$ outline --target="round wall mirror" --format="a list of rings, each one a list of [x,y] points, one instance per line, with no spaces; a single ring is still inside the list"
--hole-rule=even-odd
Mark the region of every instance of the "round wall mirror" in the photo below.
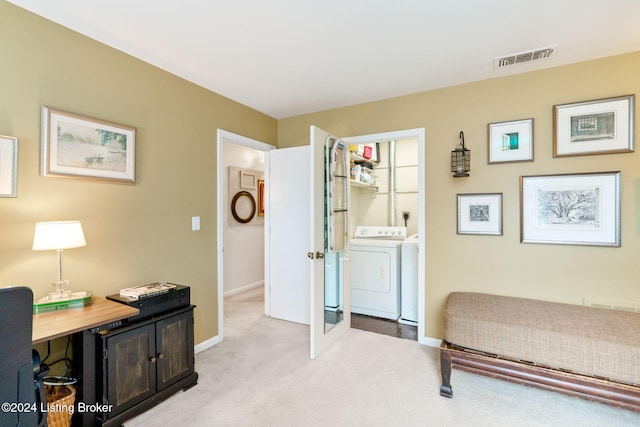
[[[231,204],[231,211],[235,220],[241,223],[247,223],[251,221],[255,215],[256,211],[256,203],[252,194],[246,191],[240,191],[234,195]]]

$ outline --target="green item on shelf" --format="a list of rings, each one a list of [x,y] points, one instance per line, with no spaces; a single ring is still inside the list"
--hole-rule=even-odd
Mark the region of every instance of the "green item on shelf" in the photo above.
[[[69,297],[61,298],[52,298],[49,296],[45,296],[34,302],[33,307],[33,314],[37,314],[67,309],[80,308],[90,305],[92,301],[92,293],[83,291],[81,292],[77,292],[71,293]]]

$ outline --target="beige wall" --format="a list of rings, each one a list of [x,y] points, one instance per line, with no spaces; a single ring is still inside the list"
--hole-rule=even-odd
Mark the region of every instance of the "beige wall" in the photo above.
[[[87,241],[87,247],[64,251],[65,275],[74,290],[88,290],[99,296],[117,293],[120,288],[157,281],[172,281],[192,286],[192,301],[198,306],[195,312],[195,339],[198,343],[217,335],[216,164],[216,130],[220,128],[275,145],[278,121],[213,93],[4,2],[0,2],[0,134],[19,137],[18,198],[0,200],[0,286],[23,285],[31,287],[37,296],[45,295],[56,276],[56,252],[33,252],[31,248],[35,221],[78,219],[82,221]],[[45,178],[39,176],[40,130],[40,109],[43,105],[136,127],[137,183],[130,185]],[[191,232],[191,216],[201,216],[201,231]]]
[[[432,91],[277,121],[13,6],[0,1],[0,134],[19,137],[18,198],[0,200],[0,285],[28,285],[39,295],[47,293],[56,273],[55,254],[30,251],[35,221],[81,219],[89,245],[65,252],[66,275],[74,290],[89,290],[102,297],[121,288],[163,279],[191,285],[196,308],[196,343],[217,335],[216,232],[216,128],[220,128],[282,147],[308,144],[309,125],[315,124],[341,137],[422,127],[426,129],[426,315],[426,336],[441,337],[443,301],[451,290],[470,290],[522,296],[580,304],[583,297],[640,302],[636,263],[640,249],[640,159],[638,153],[552,159],[552,105],[640,92],[640,53]],[[609,248],[519,244],[519,175],[527,175],[622,170],[622,248]],[[137,127],[137,184],[129,185],[49,179],[39,177],[40,105],[48,106]],[[487,166],[487,123],[534,117],[535,162]],[[456,236],[456,193],[504,192],[504,236]],[[450,154],[462,129],[472,153],[471,178],[454,180],[448,170]],[[190,217],[201,216],[202,231],[190,231]]]
[[[640,153],[561,158],[552,158],[552,105],[622,95],[640,93],[640,52],[626,55],[508,77],[504,77],[381,101],[279,120],[278,147],[308,145],[309,125],[313,124],[341,137],[423,127],[426,131],[425,167],[426,251],[425,333],[427,337],[441,337],[443,304],[448,293],[455,290],[485,292],[580,304],[584,297],[640,303],[637,261],[640,250]],[[519,176],[524,175],[609,171],[622,170],[622,248],[527,244],[520,243]],[[504,236],[456,235],[456,193],[503,192],[504,210]],[[534,162],[487,165],[487,123],[534,117]],[[472,152],[471,177],[455,180],[449,170],[450,151],[456,147],[461,129]]]

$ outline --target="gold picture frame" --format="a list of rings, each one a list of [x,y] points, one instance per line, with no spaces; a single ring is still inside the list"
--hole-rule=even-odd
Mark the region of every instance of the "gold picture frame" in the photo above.
[[[135,184],[135,159],[136,129],[131,127],[42,106],[41,167],[41,175],[47,177],[70,178],[113,182]]]

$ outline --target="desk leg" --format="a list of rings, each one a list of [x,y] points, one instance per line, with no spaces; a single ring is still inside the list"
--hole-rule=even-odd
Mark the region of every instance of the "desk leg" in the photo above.
[[[73,335],[73,365],[78,377],[78,381],[76,387],[76,402],[82,402],[88,405],[96,404],[96,348],[95,335],[87,331],[82,331]],[[93,427],[97,425],[96,413],[76,413],[73,416],[72,423],[73,427]]]

